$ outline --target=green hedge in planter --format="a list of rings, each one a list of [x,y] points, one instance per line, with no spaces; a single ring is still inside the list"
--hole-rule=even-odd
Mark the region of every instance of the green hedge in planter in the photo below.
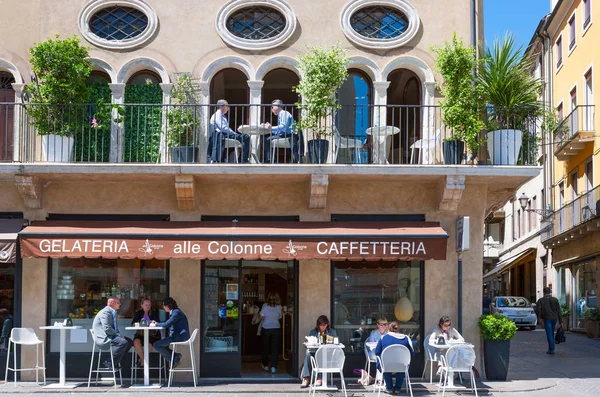
[[[125,88],[125,104],[124,127],[125,131],[124,148],[124,162],[139,162],[154,163],[158,161],[159,155],[160,139],[162,124],[162,90],[158,84],[145,84],[143,85],[127,85]]]
[[[513,321],[499,314],[490,314],[488,315],[484,315],[480,317],[478,323],[482,337],[486,340],[510,340],[516,335],[517,327]]]
[[[586,320],[600,322],[600,310],[596,308],[590,308],[583,313],[583,318]]]

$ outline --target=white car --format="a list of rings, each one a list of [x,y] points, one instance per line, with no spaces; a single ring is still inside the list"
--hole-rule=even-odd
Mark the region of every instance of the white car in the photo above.
[[[528,327],[533,330],[536,329],[538,320],[534,307],[526,298],[515,296],[496,296],[490,305],[490,314],[498,313],[508,318],[514,322],[517,327]]]

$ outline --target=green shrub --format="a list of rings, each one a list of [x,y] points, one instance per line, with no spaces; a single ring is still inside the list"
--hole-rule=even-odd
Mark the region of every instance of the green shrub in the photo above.
[[[565,317],[569,315],[571,311],[569,307],[567,307],[569,306],[564,304],[560,306],[560,311],[561,317]]]
[[[584,312],[582,317],[586,320],[595,321],[600,322],[600,310],[596,308],[590,308]]]
[[[199,115],[195,106],[191,105],[193,100],[193,93],[190,77],[186,74],[179,76],[173,87],[171,97],[175,105],[169,107],[168,116],[168,145],[170,148],[175,147],[192,146],[196,144],[195,133],[199,127],[198,123]]]
[[[125,102],[124,127],[125,131],[124,146],[124,162],[135,162],[156,163],[159,157],[159,153],[161,129],[163,124],[162,117],[162,90],[158,84],[144,84],[140,85],[126,85],[125,90]]]
[[[486,340],[507,340],[511,339],[515,336],[517,329],[515,323],[506,317],[499,314],[488,314],[480,316],[478,323],[482,337]]]

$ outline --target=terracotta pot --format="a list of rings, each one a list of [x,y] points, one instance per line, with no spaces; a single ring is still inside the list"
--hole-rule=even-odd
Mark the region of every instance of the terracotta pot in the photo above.
[[[586,320],[585,322],[586,336],[589,338],[600,338],[600,322],[590,320]]]

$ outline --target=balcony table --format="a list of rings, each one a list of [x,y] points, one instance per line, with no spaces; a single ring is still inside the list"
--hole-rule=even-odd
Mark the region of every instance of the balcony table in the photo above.
[[[81,326],[60,326],[55,325],[51,326],[42,326],[38,329],[45,330],[60,330],[60,341],[59,345],[60,353],[59,376],[59,383],[55,383],[44,387],[49,388],[67,388],[71,389],[79,386],[82,383],[66,383],[66,331],[68,330],[81,329]]]
[[[387,157],[387,141],[390,136],[400,133],[400,128],[393,126],[376,126],[367,128],[366,133],[373,137],[372,158],[372,164],[389,164]]]
[[[160,384],[150,384],[149,369],[149,330],[163,330],[163,327],[153,326],[139,327],[132,326],[124,328],[127,330],[131,330],[135,331],[144,330],[144,383],[140,385],[141,384],[132,385],[131,388],[160,388],[163,386]]]
[[[322,385],[314,388],[316,389],[314,390],[336,391],[338,390],[338,387],[334,385],[329,386],[327,383],[327,374],[323,374],[325,375],[322,378]],[[307,350],[310,354],[314,354],[318,349],[321,345],[309,345],[305,343],[302,344],[304,344]],[[341,348],[345,348],[345,344],[340,343],[336,345],[334,345]]]
[[[272,129],[266,127],[262,124],[258,125],[240,125],[237,130],[239,134],[246,134],[250,136],[251,148],[251,157],[255,163],[260,164],[258,153],[259,137],[265,135],[270,135]]]
[[[447,350],[451,347],[459,345],[463,345],[467,346],[474,347],[472,344],[464,342],[456,342],[448,344],[442,344],[444,345],[429,342],[430,346],[435,348],[441,350],[441,354],[445,354]],[[466,387],[462,385],[454,385],[454,372],[449,370],[448,375],[446,389],[455,389],[453,390],[462,389],[466,389]]]

